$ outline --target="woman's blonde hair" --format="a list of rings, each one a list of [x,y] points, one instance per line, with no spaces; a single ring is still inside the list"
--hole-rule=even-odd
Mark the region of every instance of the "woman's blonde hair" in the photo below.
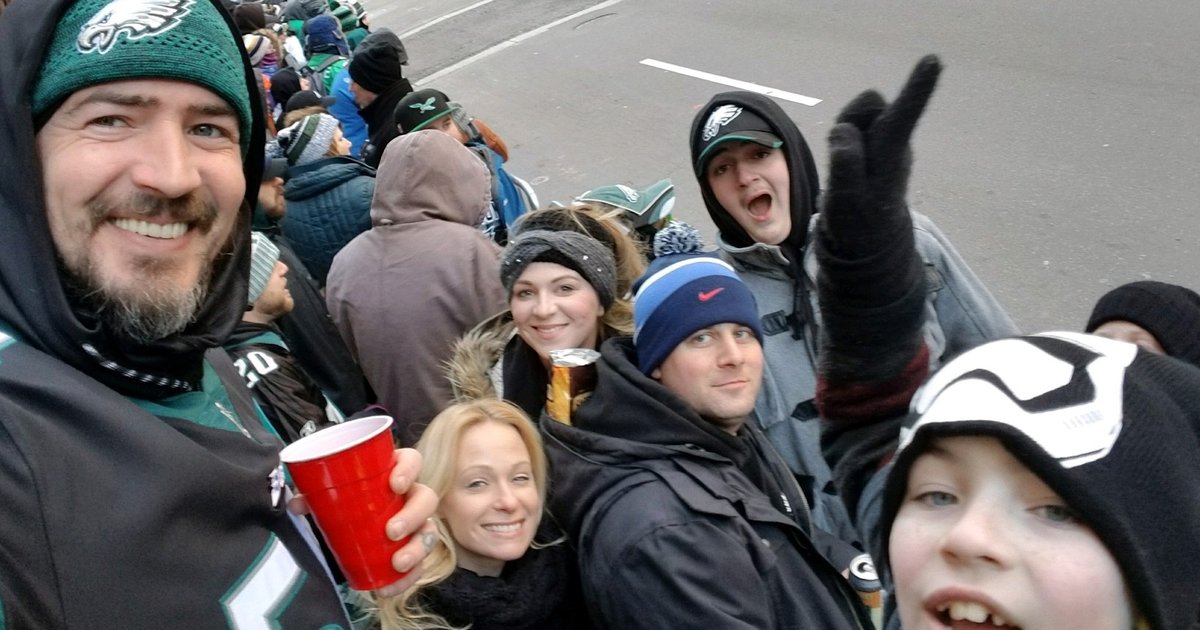
[[[442,498],[449,492],[456,476],[458,450],[466,431],[481,424],[491,422],[515,428],[529,454],[532,476],[539,499],[539,506],[544,504],[547,486],[547,464],[540,435],[534,424],[521,409],[505,401],[493,398],[483,398],[450,406],[437,415],[426,428],[415,448],[424,456],[420,480]],[[423,574],[413,588],[398,596],[387,598],[366,597],[375,609],[381,630],[456,630],[439,615],[422,607],[420,600],[421,590],[447,578],[456,569],[457,557],[454,541],[445,522],[439,517],[434,519],[441,543],[434,548],[423,562]]]
[[[284,115],[282,120],[284,127],[289,127],[307,116],[317,114],[329,114],[328,110],[324,107],[320,105],[313,105],[308,107],[298,109],[288,112]]]
[[[253,33],[264,36],[269,42],[276,57],[276,60],[279,68],[286,67],[285,53],[283,45],[278,35],[271,28],[263,28],[261,29],[256,29]]]

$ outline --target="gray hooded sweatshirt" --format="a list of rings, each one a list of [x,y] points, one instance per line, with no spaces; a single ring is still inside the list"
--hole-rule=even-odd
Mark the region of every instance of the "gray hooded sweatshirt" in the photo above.
[[[442,132],[429,130],[406,134],[389,143],[381,161],[371,211],[372,228],[354,239],[334,259],[326,286],[329,311],[343,338],[357,358],[380,401],[396,419],[404,444],[413,444],[429,421],[452,400],[443,365],[450,358],[452,342],[477,324],[506,307],[505,291],[500,283],[498,265],[499,248],[476,228],[491,204],[488,168],[469,150]]]

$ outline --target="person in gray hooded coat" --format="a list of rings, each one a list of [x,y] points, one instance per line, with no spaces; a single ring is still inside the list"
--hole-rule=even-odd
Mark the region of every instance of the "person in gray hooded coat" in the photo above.
[[[452,400],[443,369],[455,340],[484,319],[506,308],[506,293],[499,280],[498,247],[476,228],[490,206],[490,183],[486,166],[461,144],[439,131],[420,131],[394,139],[386,149],[377,174],[377,187],[371,210],[372,228],[354,239],[334,258],[326,288],[329,311],[347,344],[355,354],[380,402],[396,417],[403,440],[414,443],[427,423]]]
[[[694,117],[690,135],[692,160],[704,202],[717,230],[720,255],[735,267],[757,300],[763,331],[767,369],[754,418],[800,480],[812,502],[816,526],[850,541],[856,537],[820,449],[820,425],[815,401],[817,388],[817,345],[822,331],[815,289],[820,267],[812,246],[820,185],[813,156],[798,127],[772,98],[749,92],[726,92],[715,95]],[[912,211],[910,227],[924,272],[930,279],[922,306],[926,338],[934,366],[982,342],[1017,333],[1015,325],[935,224],[925,216]]]

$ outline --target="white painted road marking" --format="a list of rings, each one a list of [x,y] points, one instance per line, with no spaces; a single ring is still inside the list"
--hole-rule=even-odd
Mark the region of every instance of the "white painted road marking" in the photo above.
[[[495,1],[496,0],[482,0],[471,5],[444,15],[429,21],[399,35],[400,40],[404,40],[420,32],[437,24]]]
[[[776,98],[790,101],[809,106],[814,106],[823,101],[820,99],[756,84],[688,68],[652,59],[643,59],[641,64],[739,89],[755,92]]]
[[[623,0],[608,0],[603,2],[509,39],[476,54],[461,61],[420,79],[416,83],[423,86],[459,70],[478,61],[547,31],[554,27],[592,12],[606,8],[619,3]]]

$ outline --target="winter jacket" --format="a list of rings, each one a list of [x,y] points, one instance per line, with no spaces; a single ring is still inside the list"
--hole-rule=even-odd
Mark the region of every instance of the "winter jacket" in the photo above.
[[[226,346],[235,366],[253,395],[260,408],[279,436],[288,443],[326,427],[344,421],[344,416],[305,372],[273,326],[243,321],[235,330]]]
[[[268,431],[221,345],[241,318],[246,303],[250,250],[250,230],[239,231],[215,262],[211,284],[194,321],[182,331],[152,342],[133,342],[97,324],[94,313],[74,304],[59,275],[43,197],[42,178],[28,98],[48,42],[72,0],[11,3],[0,18],[0,69],[8,82],[0,97],[0,160],[9,176],[0,181],[0,499],[5,517],[0,522],[0,624],[7,628],[225,628],[242,615],[273,616],[282,627],[349,628],[345,612],[312,543],[311,531],[286,511],[278,438]],[[254,100],[241,220],[248,225],[258,186],[265,129],[260,105]],[[244,74],[246,93],[254,94],[254,76],[247,64]]]
[[[368,137],[367,124],[362,118],[350,87],[351,82],[348,67],[343,67],[334,77],[330,93],[336,98],[335,102],[329,109],[329,113],[341,122],[344,137],[351,142],[350,156],[359,156],[362,148]]]
[[[490,202],[486,167],[468,150],[446,134],[436,131],[421,131],[399,137],[390,146],[378,174],[379,183],[371,210],[372,228],[357,237],[335,257],[327,287],[327,306],[342,336],[357,358],[381,403],[395,415],[407,443],[415,442],[426,423],[451,401],[451,392],[443,371],[454,341],[477,323],[505,308],[505,292],[499,281],[498,247],[475,228]]]
[[[515,325],[510,311],[506,310],[481,322],[456,341],[453,346],[450,359],[447,363],[446,373],[452,389],[453,399],[457,402],[493,397],[503,397],[504,385],[502,361],[506,348],[512,340],[517,338]]]
[[[262,217],[261,221],[256,217],[255,230],[265,234],[280,249],[280,259],[288,268],[288,288],[293,297],[295,305],[292,311],[274,321],[291,351],[304,370],[339,409],[348,414],[357,413],[375,401],[375,395],[369,388],[361,369],[342,339],[327,310],[325,299],[315,281],[295,254],[290,244],[283,238],[277,225]]]
[[[482,322],[454,343],[447,367],[447,373],[455,401],[464,401],[487,397],[499,397],[518,406],[531,418],[540,418],[546,403],[549,374],[539,355],[516,332],[510,311],[506,310]]]
[[[282,232],[308,270],[320,286],[324,286],[333,257],[356,236],[370,228],[370,209],[375,187],[375,170],[363,163],[348,157],[330,157],[310,163],[289,168],[284,193],[287,204],[287,212],[280,223]]]
[[[834,566],[815,550],[805,499],[785,466],[751,423],[733,437],[700,418],[688,405],[638,370],[631,338],[621,336],[602,343],[596,390],[572,415],[573,427],[542,417],[541,424],[551,465],[551,508],[577,546],[585,600],[598,627],[672,629],[869,628],[857,595]]]
[[[489,168],[491,183],[492,206],[481,226],[481,230],[490,238],[502,245],[506,244],[511,228],[521,216],[534,208],[529,208],[514,179],[509,175],[504,166],[504,158],[482,141],[475,141],[465,145],[480,157]]]
[[[756,298],[764,334],[764,381],[755,410],[755,420],[786,460],[814,502],[814,516],[817,526],[846,540],[857,540],[856,531],[832,482],[833,477],[820,449],[820,425],[814,400],[816,381],[816,353],[819,325],[815,286],[817,264],[811,243],[819,183],[811,153],[800,131],[772,99],[743,91],[717,94],[705,108],[706,112],[717,103],[731,103],[752,111],[773,127],[781,140],[792,178],[790,192],[792,233],[780,246],[754,242],[717,201],[703,173],[697,176],[708,211],[719,230],[718,240],[721,256],[733,265]],[[1016,326],[933,222],[919,213],[912,213],[917,250],[925,262],[930,287],[926,303],[926,334],[933,365],[986,341],[1016,334]],[[705,121],[697,120],[692,132],[694,138],[700,133]]]
[[[348,57],[342,55],[323,53],[310,53],[305,69],[312,83],[313,89],[323,96],[332,94],[335,77],[348,63]]]

